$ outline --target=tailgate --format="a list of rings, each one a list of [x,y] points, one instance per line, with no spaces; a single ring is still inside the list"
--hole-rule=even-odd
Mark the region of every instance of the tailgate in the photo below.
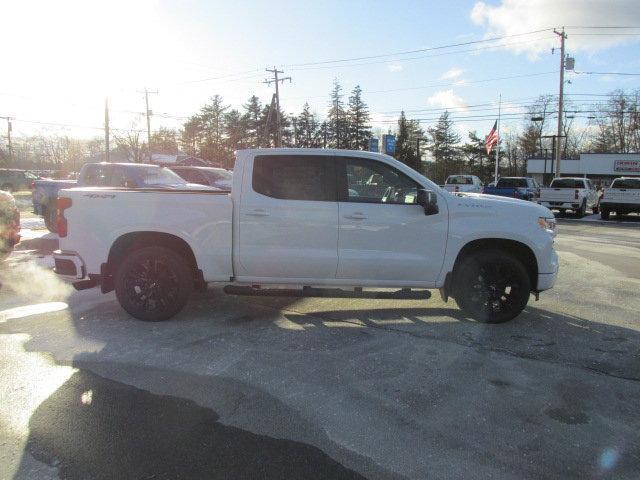
[[[617,203],[640,204],[640,189],[604,189],[604,195],[601,201],[603,203]]]
[[[559,188],[545,188],[540,190],[540,201],[555,202],[571,202],[575,200],[575,189]]]

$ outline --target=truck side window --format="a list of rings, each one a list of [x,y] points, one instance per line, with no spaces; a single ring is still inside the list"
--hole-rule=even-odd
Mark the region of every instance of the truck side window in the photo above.
[[[346,173],[346,190],[342,196],[346,202],[404,204],[416,204],[417,198],[418,184],[403,173],[388,165],[374,160],[345,157],[339,160],[343,163]]]
[[[336,201],[336,195],[334,165],[334,160],[332,156],[312,155],[263,155],[255,157],[253,169],[252,187],[254,191],[263,195],[279,199],[315,201]]]

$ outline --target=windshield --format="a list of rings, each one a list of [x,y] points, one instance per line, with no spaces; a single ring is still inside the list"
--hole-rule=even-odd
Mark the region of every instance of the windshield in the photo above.
[[[143,186],[173,185],[185,185],[188,183],[174,172],[164,167],[145,167],[140,173],[140,178]]]
[[[473,183],[473,178],[469,176],[465,176],[459,175],[457,176],[452,176],[448,177],[445,183],[447,184],[454,185],[472,185]]]
[[[215,169],[203,169],[202,172],[206,174],[211,180],[216,182],[219,181],[231,181],[233,176],[231,172],[227,170],[223,169]]]
[[[640,179],[627,178],[623,179],[617,179],[613,181],[611,188],[615,188],[636,189],[640,189]]]
[[[584,188],[584,180],[578,179],[565,178],[563,179],[556,179],[552,181],[551,186],[553,188],[576,188],[580,189]]]

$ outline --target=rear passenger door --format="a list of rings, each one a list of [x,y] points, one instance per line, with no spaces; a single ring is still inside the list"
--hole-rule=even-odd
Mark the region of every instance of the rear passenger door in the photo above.
[[[238,277],[293,279],[334,279],[337,267],[338,219],[338,205],[336,195],[336,177],[333,157],[324,155],[278,155],[258,155],[247,164],[244,176],[239,209]]]

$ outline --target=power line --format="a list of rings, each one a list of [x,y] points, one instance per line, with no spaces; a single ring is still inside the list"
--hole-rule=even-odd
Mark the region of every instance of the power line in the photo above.
[[[575,71],[574,73],[578,74],[595,75],[607,75],[628,76],[640,76],[640,73],[615,72],[592,72],[594,71],[587,72]]]
[[[392,53],[364,56],[312,62],[289,64],[284,66],[291,68],[305,66],[318,65],[332,63],[339,63],[380,58],[391,57],[401,55],[418,53],[437,50],[457,47],[496,41],[508,38],[512,38],[521,36],[530,35],[543,32],[550,32],[551,28],[547,28],[533,31],[507,35],[485,39],[437,46],[418,49],[401,51]]]
[[[423,55],[415,57],[397,58],[390,58],[383,60],[374,61],[349,64],[333,65],[326,65],[292,68],[290,69],[294,71],[300,71],[324,69],[343,68],[383,64],[390,62],[401,62],[417,60],[466,53],[474,53],[480,51],[493,50],[515,45],[535,43],[548,40],[548,38],[537,38],[539,39],[529,40],[518,42],[511,42],[488,46],[462,50],[458,50],[429,55]]]

